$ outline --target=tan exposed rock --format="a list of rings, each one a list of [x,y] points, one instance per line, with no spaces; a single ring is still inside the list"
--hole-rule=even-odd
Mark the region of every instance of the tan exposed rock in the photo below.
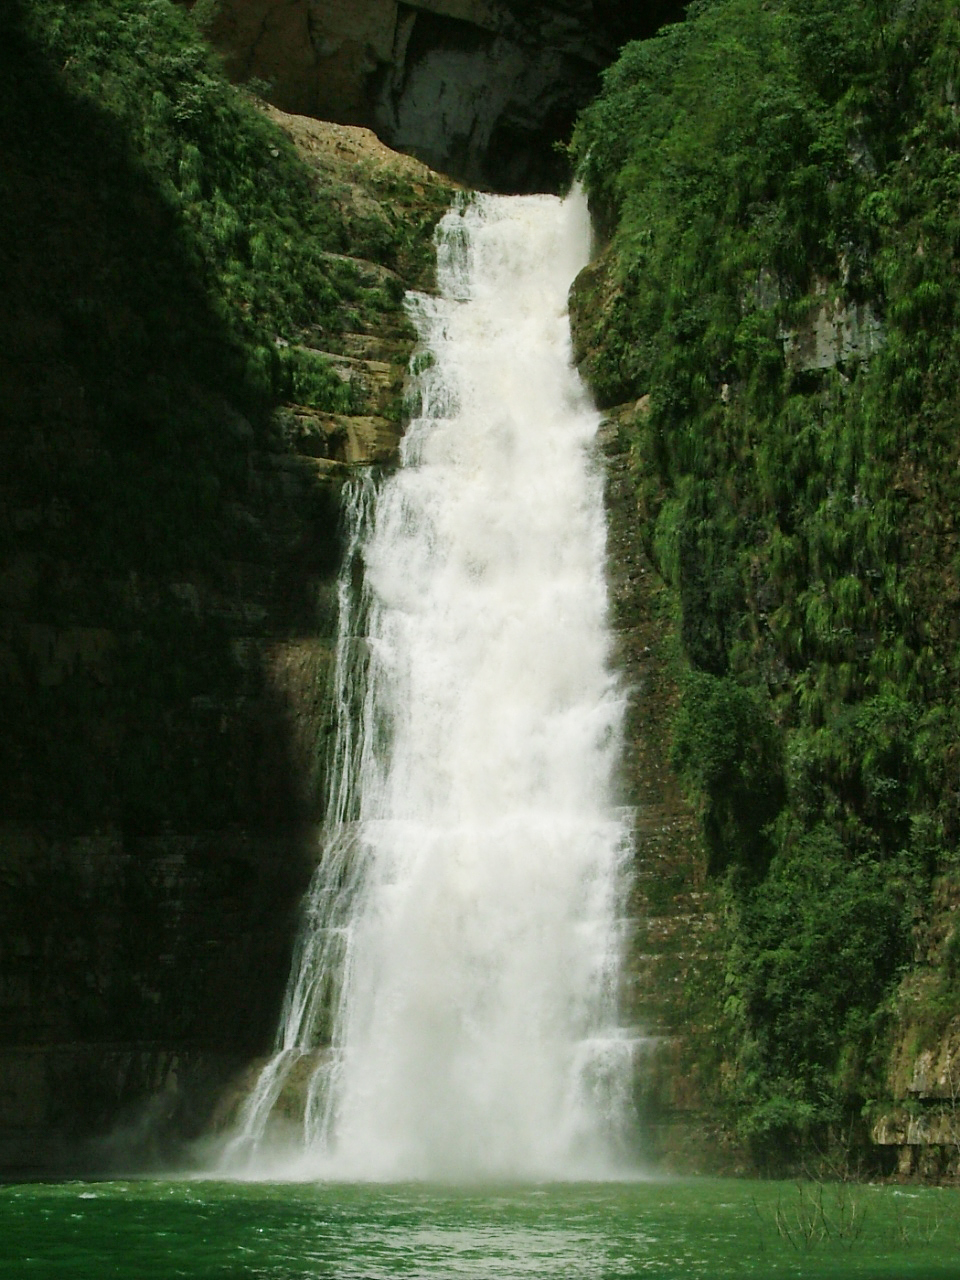
[[[427,166],[414,158],[396,151],[382,143],[373,131],[367,127],[346,125],[286,112],[265,103],[264,112],[288,133],[302,158],[313,166],[339,172],[342,177],[349,177],[352,166],[359,165],[369,170],[391,170],[414,181],[427,182],[439,180],[437,174]]]
[[[329,414],[294,404],[288,405],[287,434],[300,459],[287,459],[285,466],[291,474],[335,477],[347,466],[396,463],[402,431],[401,402],[409,360],[416,342],[412,329],[398,330],[391,316],[381,316],[382,326],[372,333],[359,316],[345,332],[323,335],[324,349],[303,346],[302,350],[325,360],[358,401],[357,414]],[[407,208],[439,192],[444,200],[452,195],[457,186],[417,160],[384,146],[371,130],[286,113],[265,104],[265,113],[288,134],[302,159],[336,187],[345,216],[383,223],[387,230],[398,211],[397,192],[402,189]],[[428,281],[403,279],[384,264],[341,253],[328,253],[326,257],[350,270],[361,287],[388,290],[396,295],[412,284],[423,287]]]

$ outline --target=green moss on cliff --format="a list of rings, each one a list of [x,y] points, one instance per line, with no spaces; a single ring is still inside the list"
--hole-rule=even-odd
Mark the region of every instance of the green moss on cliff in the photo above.
[[[53,136],[36,127],[37,93],[27,90],[12,67],[5,94],[5,115],[33,133],[35,145],[63,144],[72,134],[76,162],[117,173],[128,164],[166,210],[179,244],[178,260],[165,264],[167,272],[188,275],[237,349],[238,369],[231,372],[232,391],[241,376],[247,397],[262,403],[284,397],[327,410],[351,411],[350,390],[322,360],[287,345],[341,330],[345,303],[378,315],[385,305],[381,296],[366,303],[353,266],[334,255],[351,253],[395,266],[411,239],[408,219],[370,220],[366,228],[346,221],[334,190],[325,190],[297,156],[288,137],[257,109],[256,102],[227,84],[185,10],[168,0],[86,0],[78,5],[55,0],[27,0],[12,38],[20,58],[28,40],[32,59],[74,101],[89,125],[95,115],[102,122],[94,134],[63,120]],[[129,231],[124,192],[107,181],[96,216],[100,230]],[[182,359],[198,359],[191,347],[202,338],[202,317],[198,313],[193,332],[170,335],[162,317],[141,317],[141,329],[179,339]],[[117,322],[107,314],[86,314],[90,327]],[[151,359],[153,343],[141,332],[141,362]],[[386,310],[400,310],[400,296],[386,301]],[[101,353],[94,349],[85,353],[87,366]]]
[[[633,476],[644,537],[676,593],[682,644],[692,670],[676,727],[674,761],[700,799],[715,869],[726,867],[732,927],[727,969],[725,1095],[759,1154],[860,1132],[866,1104],[883,1092],[884,1002],[911,954],[910,934],[929,914],[931,876],[955,862],[960,820],[956,769],[960,706],[960,653],[957,646],[960,375],[960,195],[957,9],[947,0],[892,6],[849,0],[714,0],[691,7],[687,22],[627,48],[578,126],[572,147],[608,246],[574,291],[575,345],[584,370],[606,405],[649,395],[632,420]]]

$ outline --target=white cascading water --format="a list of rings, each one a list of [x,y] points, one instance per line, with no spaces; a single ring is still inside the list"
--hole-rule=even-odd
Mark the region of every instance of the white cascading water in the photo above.
[[[310,892],[277,1050],[249,1098],[227,1155],[228,1165],[263,1170],[285,1091],[298,1079],[306,1113],[282,1168],[293,1176],[360,1178],[588,1176],[610,1172],[611,1138],[626,1122],[631,1043],[615,1027],[621,936],[618,913],[627,849],[626,825],[610,794],[619,750],[622,697],[608,666],[602,481],[590,452],[598,421],[571,365],[566,299],[569,284],[588,258],[590,229],[585,201],[576,191],[570,198],[477,196],[444,217],[437,234],[439,295],[408,300],[424,349],[415,362],[419,410],[403,441],[401,468],[376,490],[369,479],[352,490],[336,679],[338,726],[324,853]],[[355,592],[358,559],[363,565],[363,591]]]

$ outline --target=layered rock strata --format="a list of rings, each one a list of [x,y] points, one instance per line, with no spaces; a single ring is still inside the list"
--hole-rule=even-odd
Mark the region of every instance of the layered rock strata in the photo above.
[[[955,874],[944,874],[933,885],[931,918],[917,931],[915,967],[903,978],[893,1005],[885,1082],[888,1102],[877,1109],[872,1129],[872,1139],[886,1154],[899,1177],[932,1181],[960,1182],[960,1016],[957,1012],[956,984],[960,965],[960,882]]]

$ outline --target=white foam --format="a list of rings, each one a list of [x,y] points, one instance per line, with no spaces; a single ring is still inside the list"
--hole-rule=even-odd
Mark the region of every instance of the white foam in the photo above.
[[[615,996],[623,933],[619,910],[628,826],[610,796],[624,701],[608,668],[602,480],[590,456],[598,418],[572,369],[565,295],[589,251],[589,223],[583,198],[576,194],[563,203],[552,197],[478,197],[445,217],[438,231],[439,298],[411,297],[411,311],[433,364],[417,378],[420,409],[403,442],[403,465],[375,494],[369,481],[353,493],[352,537],[341,587],[341,631],[336,696],[340,719],[324,856],[312,889],[275,1058],[249,1100],[228,1158],[262,1167],[270,1145],[271,1115],[292,1072],[312,1063],[306,1116],[271,1172],[351,1178],[571,1176],[602,1172],[629,1099],[630,1043],[616,1029]],[[362,602],[350,595],[356,557],[365,565]],[[321,1055],[310,1053],[325,1036],[333,1046]]]

